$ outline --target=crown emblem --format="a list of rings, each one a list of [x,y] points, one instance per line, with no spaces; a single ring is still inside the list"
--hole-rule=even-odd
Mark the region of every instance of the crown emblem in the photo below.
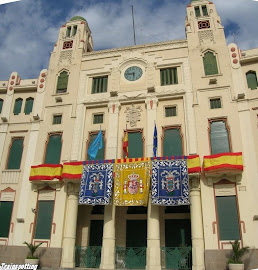
[[[135,173],[131,173],[133,174],[128,175],[128,177],[130,181],[134,181],[138,180],[140,175]]]

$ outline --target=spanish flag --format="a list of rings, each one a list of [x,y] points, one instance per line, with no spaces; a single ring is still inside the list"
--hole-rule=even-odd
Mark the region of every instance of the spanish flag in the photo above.
[[[127,129],[124,135],[123,144],[123,149],[125,156],[125,158],[128,158],[128,132]]]

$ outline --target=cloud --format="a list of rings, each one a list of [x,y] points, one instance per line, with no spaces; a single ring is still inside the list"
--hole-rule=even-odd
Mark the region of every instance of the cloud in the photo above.
[[[23,79],[37,77],[42,68],[48,68],[50,54],[57,39],[60,27],[73,16],[80,15],[87,19],[92,32],[95,50],[130,46],[134,44],[132,26],[131,5],[134,5],[136,37],[137,44],[149,43],[177,39],[185,39],[185,32],[184,28],[187,4],[190,0],[115,0],[21,0],[23,1],[0,6],[1,25],[0,30],[0,80],[7,80],[13,71],[17,71]],[[236,0],[232,1],[214,0],[215,5],[224,25],[228,43],[235,41],[241,49],[247,49],[258,47],[257,27],[258,23],[258,3],[250,0]]]

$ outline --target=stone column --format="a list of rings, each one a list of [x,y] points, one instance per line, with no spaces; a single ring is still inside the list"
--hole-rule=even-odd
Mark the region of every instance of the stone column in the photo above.
[[[152,205],[151,202],[151,197],[149,197],[148,211],[147,230],[147,256],[146,269],[151,270],[161,270],[161,259],[160,240],[160,232],[159,211],[159,206],[157,205]]]
[[[146,269],[153,270],[157,270],[161,269],[160,234],[159,211],[159,206],[153,205],[151,203],[151,197],[149,196],[148,210],[147,229],[147,254]],[[153,157],[153,141],[154,125],[154,121],[156,121],[157,113],[157,109],[158,99],[150,97],[146,99],[147,115],[147,128],[145,133],[146,135],[146,157]]]
[[[103,238],[102,247],[101,260],[100,269],[115,269],[115,257],[116,253],[115,248],[115,205],[106,205],[105,208],[104,219]],[[119,116],[120,102],[109,102],[109,124],[107,134],[106,158],[107,159],[115,159],[117,156],[117,146],[118,136]]]
[[[191,218],[191,223],[192,245],[192,270],[205,270],[204,259],[204,240],[203,233],[202,212],[201,199],[200,180],[196,178],[192,178],[190,182],[191,182],[190,195],[191,204],[190,208]]]
[[[69,183],[68,182],[67,189],[68,197],[66,211],[65,226],[64,230],[63,247],[61,265],[62,268],[74,268],[75,266],[75,250],[76,230],[77,220],[78,206],[78,202],[79,188],[74,185],[75,184]]]

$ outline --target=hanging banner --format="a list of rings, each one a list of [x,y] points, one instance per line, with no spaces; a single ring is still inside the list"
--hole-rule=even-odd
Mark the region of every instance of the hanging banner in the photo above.
[[[126,159],[125,163],[120,163],[114,164],[114,171],[115,175],[114,184],[114,197],[113,201],[115,205],[120,206],[147,206],[149,190],[151,169],[151,163],[150,158],[144,158],[140,159],[134,158],[136,159]]]
[[[190,204],[189,197],[189,191],[188,174],[187,163],[186,159],[172,159],[170,160],[153,160],[152,163],[152,204],[159,205],[171,206],[188,205]]]
[[[85,165],[84,163],[79,196],[79,204],[100,205],[106,205],[111,203],[112,192],[113,180],[113,164],[104,163],[92,164]]]

